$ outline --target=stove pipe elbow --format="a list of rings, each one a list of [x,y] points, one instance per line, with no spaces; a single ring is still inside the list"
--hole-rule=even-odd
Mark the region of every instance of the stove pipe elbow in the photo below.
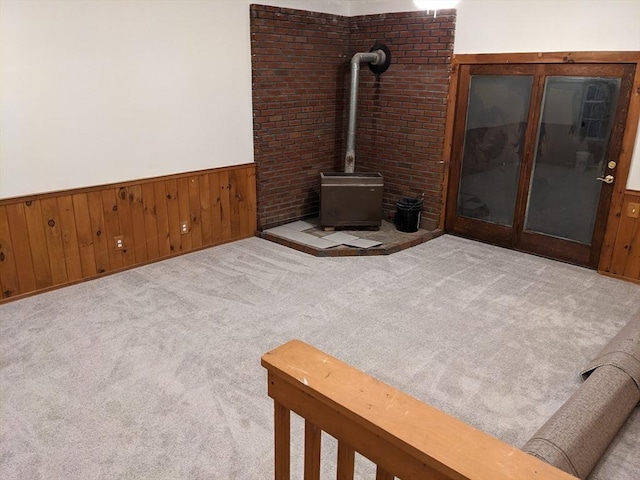
[[[371,52],[356,53],[352,58],[350,63],[351,67],[351,79],[350,92],[349,115],[347,138],[347,145],[345,159],[345,166],[344,171],[347,173],[353,173],[355,169],[355,136],[357,113],[357,102],[359,78],[360,63],[366,62],[375,67],[369,67],[377,74],[383,73],[387,69],[390,62],[390,54],[386,46],[375,44]]]

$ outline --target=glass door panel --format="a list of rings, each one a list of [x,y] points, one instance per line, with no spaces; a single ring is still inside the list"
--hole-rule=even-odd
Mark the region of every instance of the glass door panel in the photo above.
[[[472,75],[470,79],[460,178],[457,202],[457,216],[464,217],[506,226],[513,225],[525,133],[529,107],[533,76],[481,75]]]
[[[612,123],[615,115],[620,88],[620,78],[609,78],[566,76],[550,76],[546,78],[533,166],[530,182],[524,227],[525,231],[539,233],[588,245],[592,240],[602,185],[598,179],[603,177]]]
[[[451,150],[445,228],[448,232],[593,268],[598,264],[615,184],[617,167],[635,71],[634,65],[616,64],[536,64],[460,65]]]

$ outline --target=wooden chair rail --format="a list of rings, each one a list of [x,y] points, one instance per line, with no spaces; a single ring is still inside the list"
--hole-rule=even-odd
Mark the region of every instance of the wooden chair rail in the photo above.
[[[368,458],[377,465],[376,480],[390,480],[396,477],[405,480],[417,479],[520,480],[576,480],[574,477],[456,419],[298,340],[293,340],[264,355],[261,363],[268,371],[268,392],[275,405],[275,480],[290,480],[290,411],[294,412],[305,419],[304,480],[318,480],[320,472],[320,440],[322,430],[338,439],[337,464],[337,480],[352,480],[354,475],[354,455],[356,451]]]

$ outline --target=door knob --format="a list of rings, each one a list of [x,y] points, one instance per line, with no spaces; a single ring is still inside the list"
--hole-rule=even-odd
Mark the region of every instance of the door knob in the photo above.
[[[607,175],[604,177],[600,177],[596,178],[596,180],[604,182],[608,184],[609,184],[613,183],[614,179],[615,178],[611,175]]]

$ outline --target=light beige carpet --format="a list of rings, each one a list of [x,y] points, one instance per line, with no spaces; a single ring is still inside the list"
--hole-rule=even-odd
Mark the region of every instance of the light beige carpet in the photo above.
[[[0,306],[0,479],[264,479],[272,477],[272,404],[266,393],[266,376],[259,364],[261,354],[292,338],[301,339],[513,445],[522,446],[580,385],[580,369],[620,330],[640,304],[640,286],[597,275],[593,271],[446,235],[427,243],[386,257],[316,258],[255,237]],[[598,480],[640,478],[640,416],[637,408],[591,477]],[[301,478],[302,422],[293,421],[294,478]],[[322,478],[331,478],[336,446],[326,439],[323,457],[328,463]],[[357,478],[370,474],[370,465],[360,462]]]

